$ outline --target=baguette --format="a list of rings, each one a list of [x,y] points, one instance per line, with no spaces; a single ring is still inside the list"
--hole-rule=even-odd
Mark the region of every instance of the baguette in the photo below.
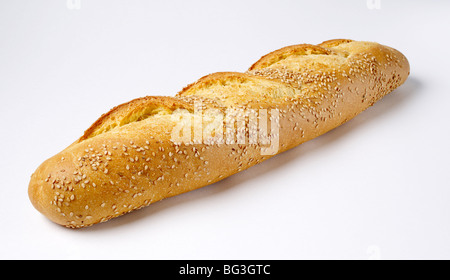
[[[103,222],[169,197],[184,193],[214,183],[318,136],[338,126],[352,118],[403,83],[409,75],[409,64],[405,56],[395,49],[376,43],[339,39],[327,41],[317,45],[302,44],[286,47],[267,54],[251,66],[246,73],[228,72],[210,74],[187,86],[174,97],[150,96],[139,98],[118,106],[103,115],[76,141],[61,152],[42,163],[31,176],[28,193],[34,207],[52,221],[69,228],[81,228]]]

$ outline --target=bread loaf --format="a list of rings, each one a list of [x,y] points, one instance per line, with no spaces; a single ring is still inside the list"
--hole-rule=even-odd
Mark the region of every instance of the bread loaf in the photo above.
[[[286,47],[267,54],[250,67],[246,73],[226,72],[208,75],[181,90],[175,97],[150,96],[136,99],[116,107],[100,117],[79,139],[61,152],[42,163],[33,174],[29,186],[29,197],[35,208],[55,223],[71,228],[80,228],[100,223],[148,205],[154,202],[214,183],[318,136],[340,125],[358,114],[403,83],[409,75],[409,65],[407,59],[395,49],[375,43],[339,39],[327,41],[317,45],[302,44]]]

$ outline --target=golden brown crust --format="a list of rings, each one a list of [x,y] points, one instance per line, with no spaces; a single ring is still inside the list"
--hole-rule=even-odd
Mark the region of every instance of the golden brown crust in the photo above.
[[[249,70],[253,70],[257,68],[265,68],[289,56],[296,55],[315,55],[320,54],[325,55],[329,55],[333,53],[331,50],[323,48],[318,45],[305,44],[296,45],[285,47],[272,52],[264,56],[250,67]]]
[[[169,111],[169,113],[180,108],[186,109],[191,111],[194,109],[190,104],[176,98],[161,96],[145,96],[147,97],[138,98],[122,104],[115,107],[108,112],[104,114],[86,130],[83,136],[78,141],[80,142],[88,138],[93,137],[100,133],[103,133],[118,126],[122,126],[128,123],[141,120],[153,114],[157,109]]]
[[[114,218],[162,199],[208,185],[252,166],[272,156],[316,137],[352,118],[404,82],[409,74],[409,64],[405,57],[394,49],[375,43],[340,39],[327,41],[317,45],[299,45],[286,47],[268,54],[252,65],[246,73],[223,72],[209,75],[186,87],[175,97],[145,97],[117,106],[97,120],[80,139],[58,154],[44,162],[32,176],[29,187],[29,197],[35,208],[56,223],[72,228],[85,227]],[[174,142],[172,133],[180,123],[180,116],[195,120],[195,111],[201,109],[205,112],[213,108],[223,113],[231,108],[270,110],[270,118],[275,117],[270,109],[275,109],[279,114],[279,147],[274,155],[260,152],[268,145],[257,143],[232,143],[214,142],[204,134],[201,142],[183,143]],[[204,116],[199,123],[205,125],[211,124],[211,120]],[[244,116],[249,117],[249,111],[244,111]],[[214,117],[215,111],[211,111],[210,116]]]
[[[334,39],[330,40],[327,40],[318,45],[325,48],[335,47],[341,44],[353,42],[353,40],[347,39]]]
[[[248,73],[230,72],[218,72],[203,77],[194,83],[189,85],[176,95],[180,98],[192,96],[214,99],[217,103],[227,107],[233,107],[258,108],[267,104],[278,105],[284,102],[286,97],[295,97],[301,94],[299,90],[284,82],[281,77],[277,78],[269,79]],[[283,91],[283,95],[277,94]]]

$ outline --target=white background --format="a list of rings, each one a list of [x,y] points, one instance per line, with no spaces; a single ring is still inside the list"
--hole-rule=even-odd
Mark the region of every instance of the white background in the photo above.
[[[1,107],[0,259],[375,259],[450,259],[449,102],[449,52],[450,1],[379,1],[380,5],[368,5],[366,0],[340,1],[210,1],[80,0],[80,6],[67,4],[67,0],[0,0],[0,85]],[[144,95],[174,95],[186,85],[209,73],[220,71],[244,71],[264,54],[284,46],[303,43],[317,43],[334,38],[374,41],[397,48],[407,56],[411,65],[411,75],[405,84],[371,108],[339,128],[237,175],[205,188],[156,203],[146,208],[102,224],[80,230],[69,230],[50,222],[33,208],[28,199],[27,189],[30,176],[39,164],[71,143],[103,113],[116,105]]]

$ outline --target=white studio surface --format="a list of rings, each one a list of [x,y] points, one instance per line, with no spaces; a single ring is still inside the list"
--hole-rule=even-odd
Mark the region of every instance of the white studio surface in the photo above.
[[[450,221],[449,128],[450,80],[448,76],[449,54],[450,1],[309,1],[218,1],[32,0],[0,0],[0,86],[2,131],[0,157],[1,161],[0,218],[2,225],[0,236],[0,259],[450,259]],[[411,75],[405,84],[348,123],[320,137],[213,185],[156,203],[148,207],[105,223],[81,230],[70,230],[52,223],[34,209],[28,199],[27,190],[30,176],[41,162],[65,148],[83,133],[99,116],[118,104],[147,95],[174,95],[186,85],[209,73],[221,71],[244,71],[264,54],[285,46],[303,43],[316,43],[335,38],[374,41],[396,48],[406,55],[411,65]]]

